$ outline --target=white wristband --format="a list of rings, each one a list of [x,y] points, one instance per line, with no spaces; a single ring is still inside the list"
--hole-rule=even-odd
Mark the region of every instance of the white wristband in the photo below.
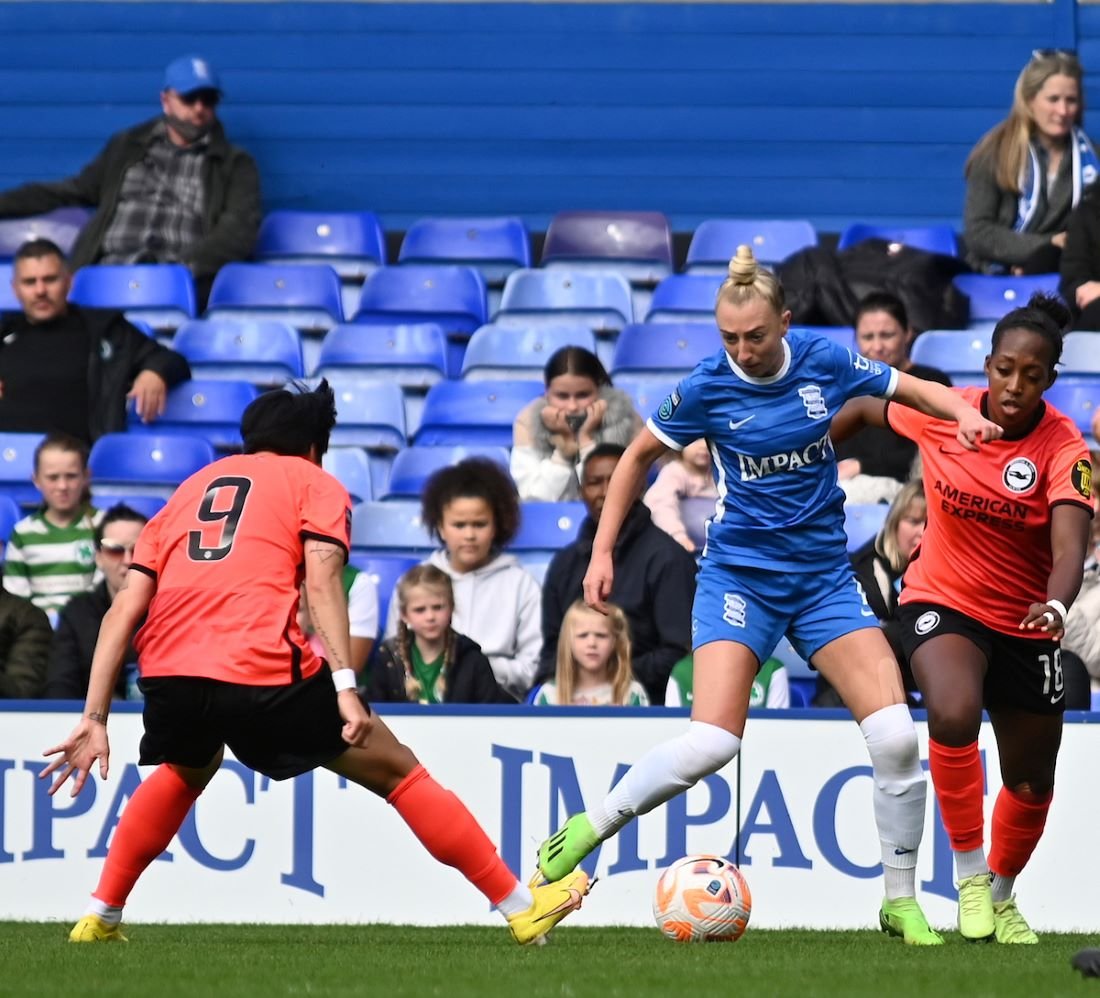
[[[1059,613],[1060,619],[1059,623],[1064,624],[1067,617],[1067,609],[1064,603],[1057,599],[1048,598],[1045,603]]]
[[[357,687],[357,678],[354,670],[350,668],[344,668],[332,671],[332,680],[337,693],[350,689],[353,690]]]

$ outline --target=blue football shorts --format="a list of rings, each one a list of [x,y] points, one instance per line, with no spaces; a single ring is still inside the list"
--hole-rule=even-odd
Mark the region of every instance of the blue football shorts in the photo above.
[[[692,650],[714,641],[727,640],[746,645],[762,664],[786,634],[797,652],[807,661],[828,643],[853,631],[880,626],[848,562],[834,563],[806,573],[722,565],[704,558],[697,577],[692,616]]]

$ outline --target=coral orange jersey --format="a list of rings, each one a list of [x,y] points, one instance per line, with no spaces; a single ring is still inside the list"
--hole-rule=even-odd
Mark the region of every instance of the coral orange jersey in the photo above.
[[[316,673],[322,664],[297,624],[299,590],[304,574],[304,541],[310,537],[338,544],[347,555],[350,526],[349,494],[337,480],[304,458],[260,453],[227,457],[204,468],[182,483],[164,508],[144,527],[135,550],[132,568],[153,577],[157,589],[135,643],[143,677],[190,676],[258,686],[285,685]]]
[[[1091,510],[1091,457],[1082,436],[1071,420],[1047,404],[1035,428],[1018,439],[981,443],[979,452],[966,451],[956,440],[957,426],[897,404],[889,403],[886,417],[893,430],[919,444],[929,519],[920,544],[905,573],[900,603],[931,602],[951,607],[998,632],[1046,640],[1045,632],[1018,630],[1031,602],[1046,602],[1048,577],[1052,567],[1050,527],[1052,507],[1066,502]],[[955,389],[976,409],[984,409],[985,388],[972,387]]]

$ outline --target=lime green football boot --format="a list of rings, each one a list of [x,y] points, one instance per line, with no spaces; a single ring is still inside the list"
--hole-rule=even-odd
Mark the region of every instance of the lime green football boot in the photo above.
[[[994,901],[992,905],[995,928],[995,937],[998,943],[1005,944],[1035,944],[1039,943],[1039,937],[1030,927],[1018,909],[1014,895],[1006,901]]]
[[[994,936],[995,928],[993,904],[991,890],[992,874],[982,873],[961,880],[958,885],[958,929],[963,938],[969,941],[986,941]]]
[[[907,897],[892,900],[888,899],[884,900],[880,912],[879,924],[882,931],[892,936],[901,937],[906,945],[929,946],[943,945],[944,941],[941,935],[930,927],[922,910],[915,898]]]
[[[547,882],[553,882],[561,880],[574,870],[597,846],[600,841],[588,818],[583,812],[569,818],[563,827],[540,845],[538,852],[538,863],[540,872]]]

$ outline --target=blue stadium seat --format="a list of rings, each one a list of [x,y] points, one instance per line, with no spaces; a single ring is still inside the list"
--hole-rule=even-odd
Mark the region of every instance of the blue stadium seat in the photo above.
[[[632,324],[624,327],[616,342],[611,368],[612,375],[645,373],[650,376],[662,376],[667,380],[677,380],[687,374],[703,359],[713,355],[723,348],[714,321],[668,323]]]
[[[673,266],[671,229],[667,218],[662,213],[649,211],[562,211],[553,216],[546,231],[541,260],[542,267],[549,269],[563,267],[573,272],[591,269],[610,270],[620,274],[633,284],[652,285],[672,272]]]
[[[1060,376],[1053,386],[1047,390],[1044,396],[1046,401],[1073,420],[1092,448],[1098,444],[1091,436],[1091,424],[1100,403],[1100,376],[1081,375],[1077,376],[1065,374]]]
[[[982,375],[986,356],[991,352],[991,329],[981,330],[928,330],[918,335],[913,343],[910,354],[912,362],[937,368],[948,374],[954,382],[957,376]]]
[[[853,351],[856,349],[855,332],[853,327],[845,326],[790,326],[791,331],[799,331],[826,338],[840,346]]]
[[[645,322],[676,322],[713,320],[716,298],[722,279],[716,275],[698,274],[674,274],[661,281],[654,290]]]
[[[880,239],[890,243],[898,243],[912,248],[954,257],[958,255],[958,247],[955,233],[952,227],[947,225],[913,226],[909,227],[855,223],[845,228],[840,237],[837,248],[842,251],[868,239]]]
[[[850,553],[855,551],[878,533],[883,525],[890,506],[885,503],[844,505],[845,520],[845,531],[848,537],[847,548]]]
[[[808,663],[797,653],[789,640],[784,636],[779,641],[769,657],[773,657],[779,660],[784,666],[788,673],[788,679],[801,683],[805,681],[815,682],[817,672],[811,669]]]
[[[521,524],[516,536],[509,545],[508,551],[525,555],[540,553],[550,556],[562,547],[576,540],[579,527],[588,514],[583,502],[524,502],[521,506]]]
[[[318,264],[248,263],[228,263],[221,268],[214,280],[205,315],[207,319],[278,319],[304,331],[324,331],[343,320],[340,277],[332,267]]]
[[[365,383],[334,375],[329,381],[334,391],[337,409],[337,421],[330,438],[330,446],[356,446],[378,451],[398,451],[406,445],[406,428],[403,395],[399,385],[391,382]]]
[[[415,439],[417,445],[484,444],[511,447],[513,422],[520,409],[544,391],[543,384],[535,381],[482,381],[476,382],[444,381],[432,387],[428,393]]]
[[[9,495],[0,492],[0,545],[6,544],[16,523],[23,518],[24,513],[18,502]]]
[[[371,466],[368,456],[361,447],[330,447],[323,457],[322,464],[324,470],[337,478],[350,494],[353,504],[372,501],[374,496]]]
[[[617,331],[634,319],[630,285],[622,275],[605,272],[587,272],[562,269],[549,270],[519,270],[511,274],[506,281],[499,311],[494,319],[495,324],[529,327],[535,324],[558,325],[565,323],[582,323],[596,331]]]
[[[301,339],[297,330],[287,323],[271,319],[253,320],[226,318],[196,320],[183,324],[175,334],[171,346],[187,359],[195,377],[210,379],[241,380],[262,386],[280,385],[289,379],[301,378],[304,373]]]
[[[93,484],[92,489],[92,501],[97,508],[107,510],[119,504],[126,505],[150,519],[166,505],[166,498],[162,496],[143,494],[131,494],[121,495],[106,489],[101,490]]]
[[[8,496],[21,505],[35,505],[41,502],[41,495],[31,481],[31,477],[34,472],[34,452],[45,435],[40,433],[2,432],[0,436],[0,493]]]
[[[628,394],[631,398],[635,409],[644,421],[652,414],[676,386],[678,378],[665,375],[624,375],[614,376],[614,385]]]
[[[45,238],[55,243],[65,254],[69,254],[79,233],[93,213],[91,209],[80,207],[63,207],[42,215],[0,221],[0,259],[11,259],[19,248],[26,242],[34,239]]]
[[[414,222],[406,231],[399,254],[400,264],[443,263],[465,265],[478,269],[488,286],[501,286],[511,271],[532,266],[529,234],[523,220],[513,217],[471,217],[467,218],[425,218]]]
[[[419,498],[429,477],[439,469],[451,466],[467,458],[482,457],[495,461],[507,472],[509,467],[508,449],[499,446],[473,445],[425,446],[418,445],[406,448],[395,455],[391,468],[386,493],[380,497],[387,501],[395,499]]]
[[[960,274],[953,279],[954,286],[970,298],[970,325],[995,323],[1008,312],[1016,308],[1025,306],[1033,293],[1040,291],[1058,295],[1059,273],[1037,275],[1005,276],[978,274]]]
[[[240,420],[246,406],[258,396],[259,390],[248,382],[238,381],[197,379],[183,382],[173,387],[168,393],[165,412],[153,422],[145,423],[138,418],[132,404],[128,408],[128,426],[131,433],[181,433],[202,436],[220,451],[237,451],[241,449]]]
[[[12,287],[13,267],[11,263],[0,262],[0,312],[11,311],[20,311],[21,307]]]
[[[384,629],[387,618],[389,604],[397,583],[407,571],[420,563],[421,559],[415,556],[362,554],[353,549],[350,562],[354,567],[367,574],[375,584],[378,592],[379,614],[379,638]],[[353,531],[355,513],[353,510]]]
[[[256,259],[290,264],[307,263],[321,263],[330,265],[341,278],[356,278],[361,281],[376,268],[386,263],[385,235],[377,216],[372,212],[331,212],[276,210],[266,215],[261,223],[255,250]]]
[[[369,278],[364,286],[354,319],[356,323],[385,324],[432,322],[441,326],[448,340],[448,372],[457,377],[469,335],[488,320],[488,301],[486,283],[479,271],[470,266],[452,265],[403,264],[379,269]]]
[[[1100,374],[1100,332],[1075,331],[1068,334],[1064,340],[1061,367],[1065,375],[1090,374]]]
[[[394,500],[387,502],[370,502],[360,504],[353,509],[351,537],[353,552],[357,557],[366,554],[411,557],[418,561],[440,546],[421,522],[420,503],[414,500]]]
[[[807,708],[812,706],[813,687],[812,683],[802,678],[792,680],[788,675],[789,707],[795,709]]]
[[[708,219],[699,224],[692,237],[688,250],[684,269],[685,273],[716,275],[724,279],[728,272],[728,265],[738,246],[743,244],[751,246],[757,259],[767,264],[778,263],[797,251],[817,244],[817,235],[813,225],[807,220],[727,219]]]
[[[78,305],[123,310],[129,317],[146,321],[157,330],[172,330],[196,315],[196,292],[190,271],[182,264],[135,264],[131,265],[98,265],[82,267],[74,274],[69,299]]]
[[[180,434],[154,434],[109,433],[99,438],[92,447],[89,459],[89,467],[92,478],[102,489],[120,495],[135,493],[168,497],[181,482],[217,458],[213,446],[203,437]]]
[[[595,335],[588,327],[579,325],[542,326],[526,329],[488,324],[475,331],[469,342],[463,360],[462,377],[465,381],[503,379],[542,380],[545,364],[559,349],[569,346],[580,346],[595,354],[597,348]]]
[[[406,389],[426,389],[444,378],[447,372],[447,355],[446,340],[442,327],[434,323],[399,323],[391,325],[376,325],[348,324],[336,326],[327,333],[322,343],[314,375],[367,382],[383,380],[394,381]]]

